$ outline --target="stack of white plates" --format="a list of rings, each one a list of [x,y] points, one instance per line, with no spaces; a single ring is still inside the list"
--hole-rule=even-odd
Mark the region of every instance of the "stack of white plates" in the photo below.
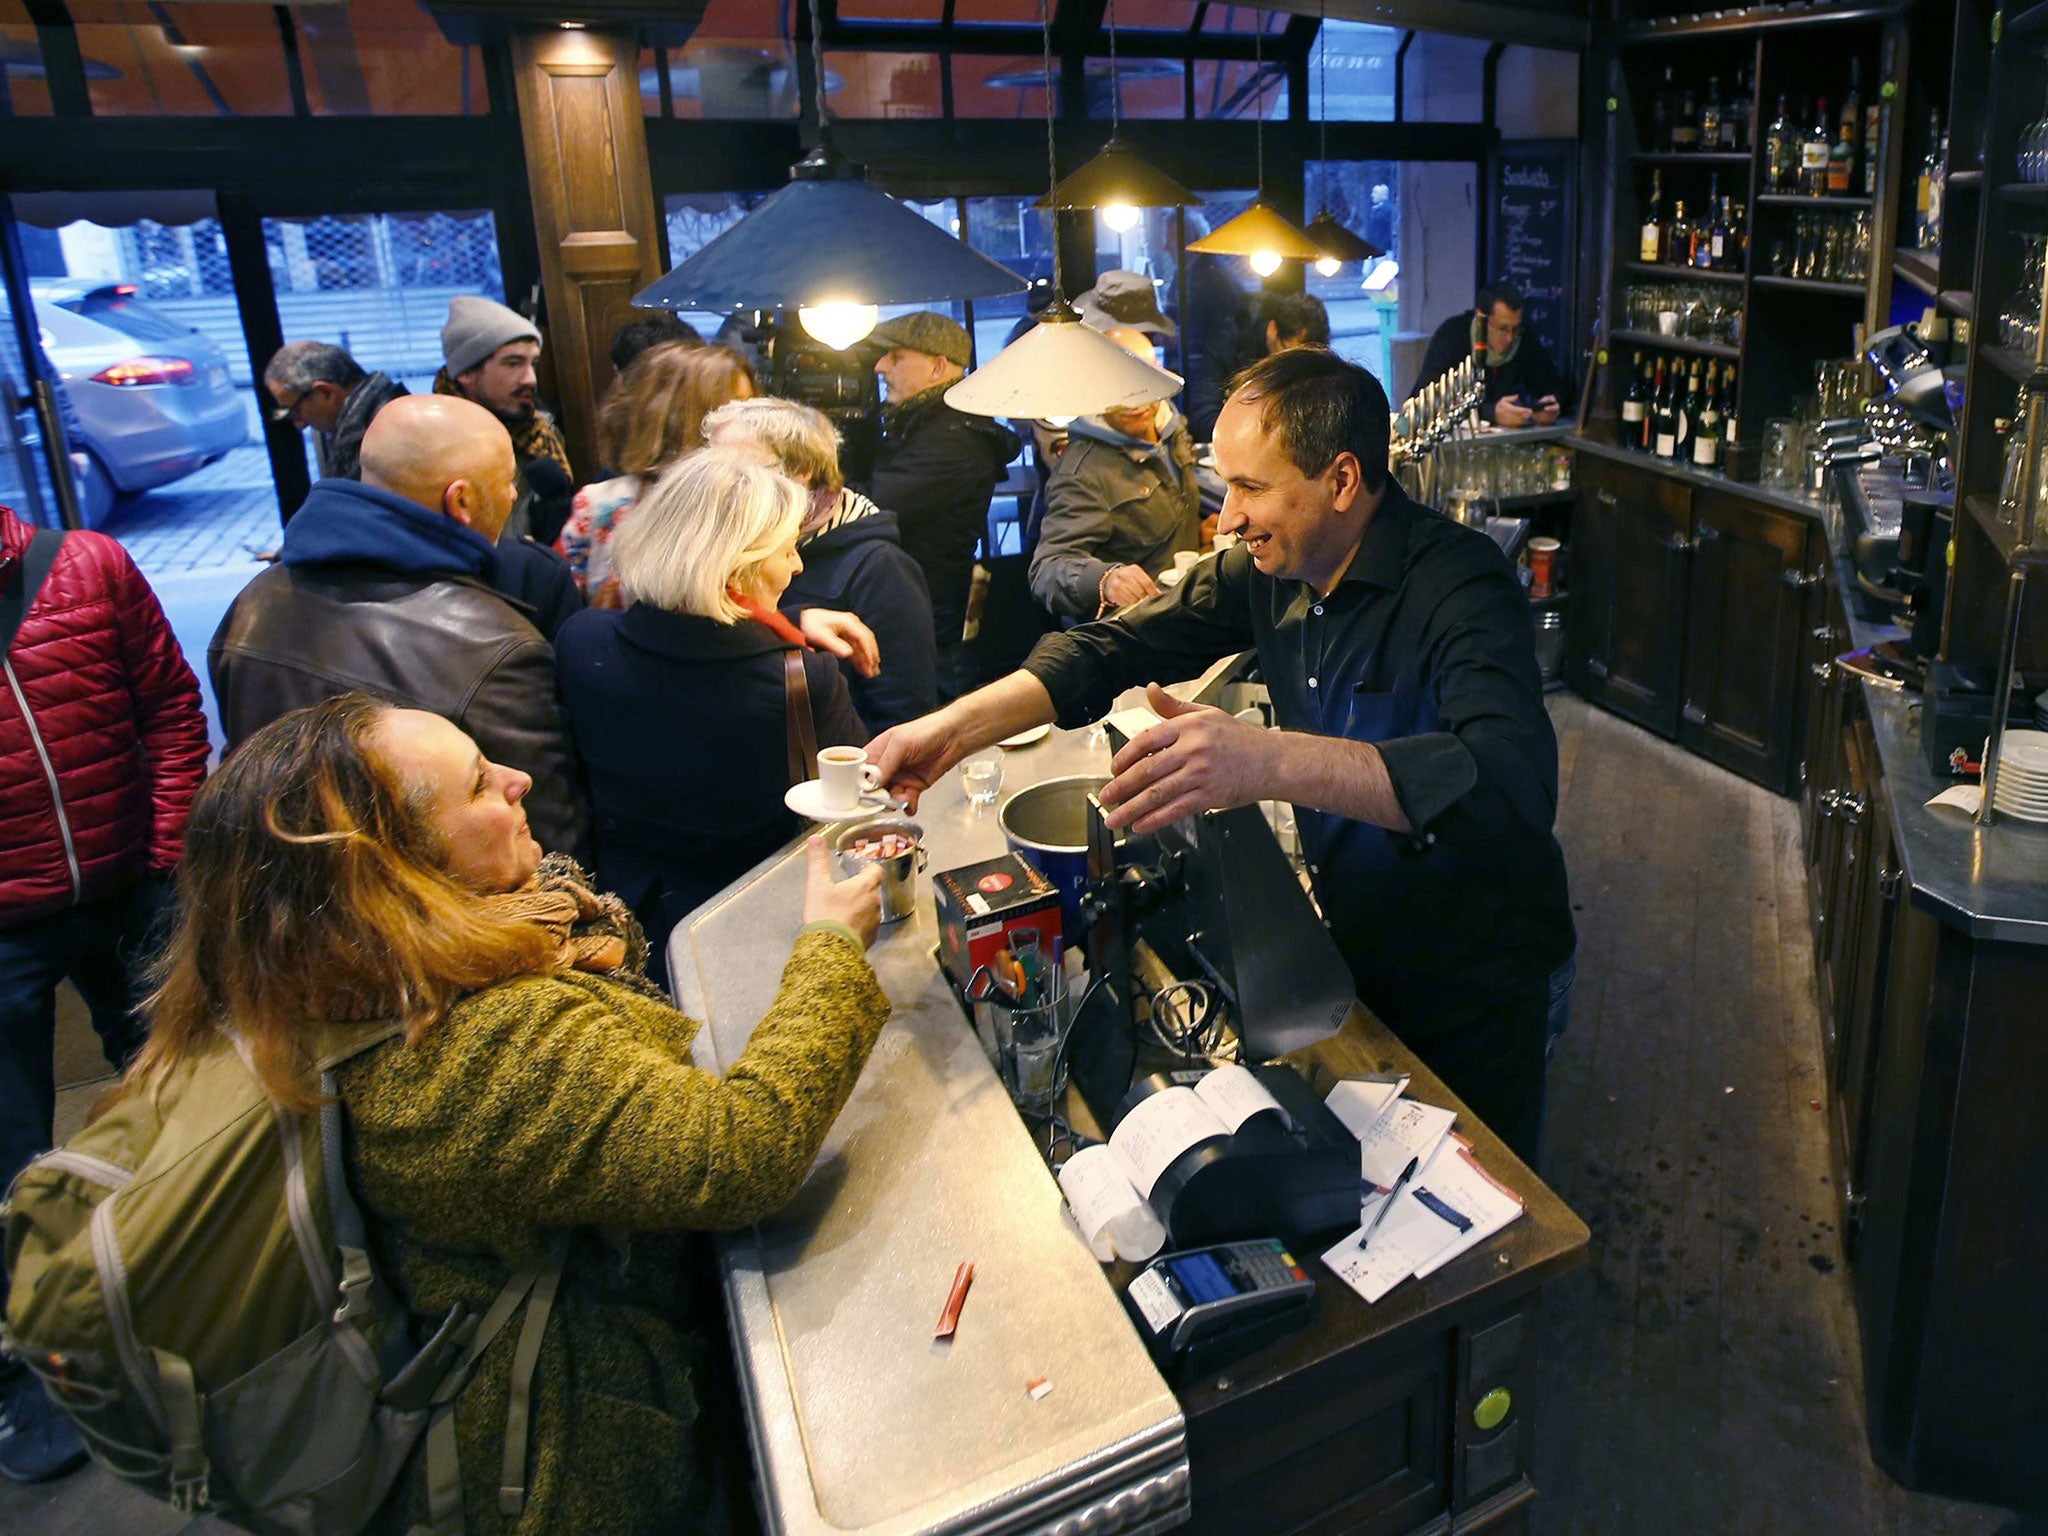
[[[2048,730],[2008,730],[2004,734],[1998,770],[1994,804],[1996,810],[2022,820],[2048,823]]]

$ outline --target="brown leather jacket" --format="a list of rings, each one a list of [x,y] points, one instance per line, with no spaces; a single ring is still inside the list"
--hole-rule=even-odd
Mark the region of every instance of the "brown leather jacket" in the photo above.
[[[589,813],[557,697],[553,649],[516,605],[479,579],[457,573],[404,574],[383,566],[355,563],[273,567],[256,577],[233,602],[208,648],[209,668],[230,752],[243,739],[286,712],[353,689],[444,716],[468,732],[488,759],[528,772],[535,782],[525,802],[533,834],[545,849],[585,857]]]

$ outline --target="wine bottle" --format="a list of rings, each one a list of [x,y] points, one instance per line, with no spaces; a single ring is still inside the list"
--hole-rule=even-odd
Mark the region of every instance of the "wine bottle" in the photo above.
[[[1862,180],[1858,160],[1862,130],[1862,103],[1860,58],[1851,56],[1849,88],[1840,110],[1836,150],[1831,152],[1830,191],[1832,195],[1847,195],[1860,192]],[[1841,189],[1836,189],[1833,184],[1833,157],[1845,142],[1847,146],[1846,168]]]
[[[1652,170],[1651,188],[1645,219],[1641,227],[1639,239],[1639,260],[1653,265],[1663,260],[1663,230],[1661,218],[1662,189],[1660,171]]]
[[[1660,359],[1658,390],[1653,403],[1653,437],[1654,451],[1657,456],[1668,460],[1676,458],[1678,428],[1675,377],[1676,369],[1667,371],[1664,361]]]
[[[1707,235],[1697,254],[1696,266],[1707,269],[1721,269],[1724,263],[1728,234],[1725,211],[1725,202],[1718,193],[1718,176],[1712,178],[1708,208]]]
[[[1755,108],[1750,69],[1746,66],[1737,73],[1734,98],[1722,118],[1722,150],[1732,152],[1743,152],[1749,148],[1749,120]]]
[[[1645,384],[1643,357],[1639,350],[1632,354],[1629,382],[1621,404],[1622,440],[1630,447],[1641,448],[1648,407],[1648,392]]]
[[[1672,135],[1672,119],[1675,108],[1675,89],[1672,77],[1672,66],[1666,65],[1662,84],[1653,97],[1651,143],[1652,149],[1657,152],[1668,152],[1673,148]]]
[[[1674,203],[1673,214],[1665,233],[1664,249],[1666,262],[1673,265],[1689,266],[1691,262],[1692,244],[1692,225],[1686,214],[1683,199]]]
[[[1732,362],[1727,365],[1722,388],[1722,434],[1723,440],[1722,461],[1724,468],[1733,456],[1738,440],[1736,367]]]
[[[1681,93],[1677,110],[1671,117],[1671,149],[1676,152],[1690,152],[1700,149],[1700,131],[1699,112],[1694,92],[1689,86]]]
[[[1680,399],[1676,457],[1683,463],[1691,460],[1700,417],[1702,413],[1701,388],[1701,363],[1695,359],[1686,373],[1685,387]]]
[[[1799,176],[1799,191],[1807,195],[1822,196],[1826,194],[1831,137],[1827,99],[1823,97],[1819,101],[1818,108],[1805,130],[1800,149]]]
[[[1721,434],[1723,414],[1718,379],[1718,365],[1709,365],[1693,441],[1692,462],[1697,467],[1712,469],[1719,467],[1723,446]]]
[[[1719,89],[1718,76],[1710,76],[1706,97],[1700,108],[1698,123],[1698,147],[1705,152],[1716,152],[1721,146],[1722,108]]]
[[[1787,96],[1782,92],[1778,98],[1776,114],[1766,129],[1765,151],[1767,182],[1772,192],[1784,192],[1791,188],[1797,153],[1793,138],[1794,134],[1787,108]]]

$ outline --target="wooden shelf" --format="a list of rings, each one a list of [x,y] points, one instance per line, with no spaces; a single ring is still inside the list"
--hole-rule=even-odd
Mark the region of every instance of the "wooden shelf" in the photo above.
[[[1894,274],[1904,282],[1931,298],[1939,298],[1938,273],[1938,253],[1923,251],[1916,248],[1901,247],[1894,250],[1892,266]]]
[[[1739,361],[1741,354],[1740,348],[1726,344],[1626,329],[1610,331],[1610,345],[1623,345]]]
[[[1874,199],[1866,196],[1816,196],[1799,193],[1767,193],[1756,194],[1752,202],[1761,207],[1795,207],[1815,211],[1833,208],[1845,209],[1872,208]]]
[[[1937,298],[1937,307],[1943,312],[1975,323],[1975,305],[1974,294],[1968,290],[1955,289],[1942,291]]]
[[[1746,278],[1742,272],[1637,262],[1624,262],[1624,269],[1631,276],[1664,281],[1679,281],[1698,280],[1740,285]]]
[[[1697,165],[1713,168],[1752,168],[1753,156],[1747,152],[1654,151],[1650,152],[1633,152],[1629,157],[1633,163],[1658,166],[1673,165]]]
[[[2018,547],[2018,528],[1999,520],[1996,496],[1983,493],[1967,493],[1964,498],[1965,506],[1980,528],[1998,550],[2002,558],[2009,561]]]
[[[2000,198],[2022,203],[2039,203],[2048,204],[2048,183],[2027,183],[2013,182],[1996,187],[1996,193]]]
[[[1847,298],[1863,299],[1866,295],[1865,284],[1769,275],[1752,277],[1752,284],[1759,288]]]
[[[2002,345],[1986,343],[1981,345],[1979,349],[1986,362],[2016,382],[2023,383],[2035,372],[2033,361],[2013,349]]]

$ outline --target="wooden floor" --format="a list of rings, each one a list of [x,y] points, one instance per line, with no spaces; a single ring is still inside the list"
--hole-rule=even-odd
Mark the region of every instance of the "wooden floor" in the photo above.
[[[2016,1536],[2021,1528],[1993,1509],[1903,1493],[1871,1464],[1863,1434],[1855,1318],[1837,1234],[1820,1093],[1819,1039],[1795,806],[1562,694],[1552,698],[1563,762],[1560,834],[1568,856],[1580,935],[1580,978],[1571,1025],[1554,1058],[1543,1174],[1593,1228],[1593,1260],[1547,1297],[1537,1427],[1537,1536]],[[88,1470],[47,1491],[0,1487],[0,1530],[27,1536],[168,1536],[186,1524]]]

